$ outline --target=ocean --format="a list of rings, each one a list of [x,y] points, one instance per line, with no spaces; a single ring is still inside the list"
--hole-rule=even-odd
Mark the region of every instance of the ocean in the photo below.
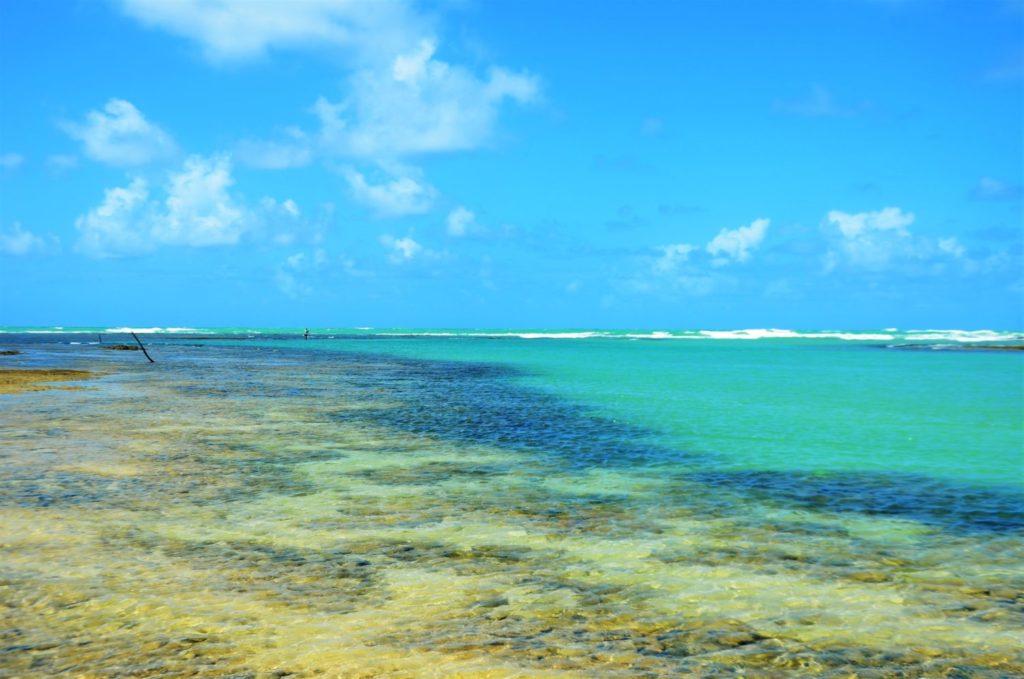
[[[0,329],[1,368],[69,368],[93,372],[91,380],[55,383],[60,389],[0,395],[0,588],[6,613],[0,676],[336,676],[340,677],[1007,676],[1024,673],[1019,633],[1024,616],[1024,351],[993,349],[1024,344],[1020,332],[937,330],[829,330],[653,331],[311,328],[308,341],[297,328],[138,328],[154,364],[136,351],[107,351],[110,343],[134,343],[128,328],[7,328]]]

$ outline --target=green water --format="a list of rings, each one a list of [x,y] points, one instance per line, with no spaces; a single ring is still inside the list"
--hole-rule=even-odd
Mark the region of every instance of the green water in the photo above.
[[[705,454],[717,467],[735,469],[903,472],[979,484],[1024,486],[1024,357],[1006,352],[905,351],[839,341],[771,339],[741,343],[706,340],[675,342],[598,339],[477,340],[461,338],[427,340],[421,338],[362,341],[356,339],[277,342],[282,345],[324,351],[380,352],[417,359],[448,360],[506,365],[522,371],[517,382],[583,405],[605,417],[646,428],[653,440],[667,448]]]
[[[106,351],[85,334],[0,334],[0,348],[17,348],[0,367],[68,367],[96,372],[76,389],[0,394],[0,603],[5,610],[0,676],[335,676],[339,677],[1010,676],[1024,671],[1018,632],[1024,622],[1024,488],[1024,357],[1019,352],[953,349],[961,340],[890,332],[891,339],[798,337],[738,341],[706,337],[671,340],[614,337],[402,336],[327,330],[310,338],[246,333],[143,335],[156,364],[149,365],[137,352]]]

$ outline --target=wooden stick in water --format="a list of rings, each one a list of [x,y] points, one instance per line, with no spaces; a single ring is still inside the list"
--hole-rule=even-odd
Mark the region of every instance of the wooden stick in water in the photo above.
[[[146,349],[135,333],[131,331],[131,334],[136,341],[150,363],[156,362],[151,358]]]

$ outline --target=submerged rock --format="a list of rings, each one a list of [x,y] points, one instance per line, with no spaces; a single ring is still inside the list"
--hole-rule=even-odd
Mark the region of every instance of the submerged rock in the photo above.
[[[102,349],[103,348],[107,350],[118,351],[139,351],[140,347],[136,345],[122,344],[111,344],[109,345],[102,345]]]
[[[81,388],[72,386],[58,386],[47,384],[51,382],[77,380],[83,380],[96,376],[92,372],[77,370],[55,369],[1,369],[0,374],[0,394],[10,394],[31,391],[54,389],[75,390]]]

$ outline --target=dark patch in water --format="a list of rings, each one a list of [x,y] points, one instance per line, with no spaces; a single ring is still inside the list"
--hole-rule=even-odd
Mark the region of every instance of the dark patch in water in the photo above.
[[[196,541],[188,542],[139,539],[137,544],[158,548],[168,556],[185,560],[191,568],[211,571],[211,577],[226,577],[235,591],[246,592],[277,601],[281,605],[313,608],[333,612],[351,612],[367,604],[368,597],[378,604],[384,597],[377,582],[376,572],[362,556],[341,548],[317,550],[270,546],[240,541]]]
[[[968,343],[964,344],[938,343],[923,344],[919,343],[908,343],[906,344],[894,344],[884,345],[884,348],[909,351],[937,351],[960,352],[1009,352],[1013,353],[1024,351],[1024,345],[1015,343]]]
[[[153,491],[153,485],[139,478],[114,478],[81,472],[68,472],[48,471],[35,477],[5,475],[0,486],[0,506],[27,507],[61,507],[81,505],[98,505],[110,507],[131,507],[135,499]]]
[[[507,367],[439,361],[388,361],[380,363],[380,369],[353,376],[353,382],[367,391],[367,397],[401,402],[399,406],[371,412],[341,412],[334,417],[342,421],[366,421],[418,436],[430,437],[474,445],[482,445],[555,457],[572,467],[613,466],[632,466],[664,459],[666,453],[677,459],[680,451],[668,451],[643,443],[647,431],[590,414],[585,408],[543,392],[515,384],[510,379],[522,374]],[[347,359],[367,359],[349,355]]]
[[[650,432],[591,414],[584,408],[538,390],[515,384],[511,379],[522,374],[506,367],[438,361],[411,361],[348,355],[346,359],[379,362],[381,369],[361,372],[355,378],[368,392],[368,397],[402,402],[400,406],[368,412],[352,411],[335,414],[340,421],[362,420],[412,434],[468,444],[493,446],[548,457],[567,468],[629,467],[689,457],[696,461],[696,455],[644,443]],[[1024,514],[1021,495],[1000,489],[980,489],[915,475],[856,472],[827,475],[798,472],[706,472],[687,477],[715,488],[724,485],[796,507],[893,516],[919,521],[952,532],[1014,532],[1024,530]]]
[[[220,358],[209,367],[223,376],[218,386],[227,394],[247,389],[260,396],[287,397],[289,389],[301,389],[306,396],[329,399],[339,397],[388,407],[332,412],[331,417],[340,422],[360,422],[418,436],[470,445],[490,446],[524,453],[563,469],[630,468],[661,462],[688,459],[696,466],[707,461],[695,454],[648,443],[650,431],[595,415],[590,410],[543,391],[514,382],[525,373],[503,365],[403,358],[378,354],[270,349],[276,356],[272,369],[285,370],[296,382],[290,386],[261,376],[268,366],[250,363],[236,385],[233,374],[225,374]],[[720,471],[688,475],[685,481],[706,484],[711,495],[700,498],[690,495],[660,501],[703,506],[718,514],[727,509],[714,499],[715,488],[725,488],[795,507],[898,517],[918,521],[952,533],[1000,533],[1024,531],[1022,495],[1001,489],[983,489],[914,475],[859,472],[824,475],[801,472],[752,471],[740,472]],[[416,469],[395,482],[441,481],[448,469]],[[248,361],[250,347],[223,347],[231,365]]]
[[[979,488],[949,483],[918,475],[851,472],[823,475],[803,472],[763,471],[721,471],[695,474],[692,479],[711,485],[737,488],[769,500],[808,509],[836,512],[852,512],[909,519],[954,532],[1019,532],[1024,530],[1024,498],[1019,494],[996,488]]]
[[[364,410],[342,410],[329,414],[334,420],[387,427],[398,432],[463,444],[491,446],[519,452],[562,469],[629,468],[667,461],[689,460],[693,466],[711,466],[702,456],[649,443],[652,432],[595,415],[584,407],[514,381],[524,373],[502,365],[404,358],[359,352],[310,351],[303,348],[206,345],[214,350],[196,354],[181,338],[161,337],[162,369],[178,369],[186,376],[181,390],[228,399],[311,398],[328,404],[337,400],[383,406]],[[857,472],[823,475],[801,472],[761,471],[714,471],[686,476],[686,482],[706,484],[709,492],[702,500],[691,494],[660,498],[661,502],[727,512],[713,497],[719,488],[794,507],[899,517],[914,520],[954,533],[1006,533],[1024,530],[1021,494],[1004,489],[984,489],[912,475]],[[336,457],[334,450],[283,457],[269,450],[259,455],[263,460],[236,459],[240,498],[259,490],[273,490],[288,474],[289,463]],[[473,473],[437,467],[411,471],[401,483],[442,480],[447,473]],[[51,344],[61,336],[30,336],[28,344]],[[59,347],[62,352],[78,354],[85,347]],[[311,490],[299,482],[293,492]],[[239,337],[224,337],[236,344]]]

